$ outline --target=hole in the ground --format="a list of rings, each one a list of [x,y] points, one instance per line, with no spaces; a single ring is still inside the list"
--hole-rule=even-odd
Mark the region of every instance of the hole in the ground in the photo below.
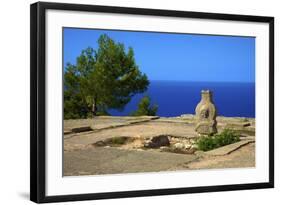
[[[116,137],[108,138],[104,140],[98,141],[92,145],[99,147],[108,146],[121,146],[128,143],[132,142],[136,139],[132,137],[123,136],[120,136]]]
[[[119,147],[123,149],[139,149],[146,150],[151,149],[158,150],[162,152],[169,152],[183,154],[194,154],[194,152],[198,150],[196,146],[195,141],[196,140],[183,137],[179,137],[167,135],[157,135],[159,136],[147,137],[135,137],[121,136],[109,138],[97,142],[93,144],[93,146],[98,147]]]

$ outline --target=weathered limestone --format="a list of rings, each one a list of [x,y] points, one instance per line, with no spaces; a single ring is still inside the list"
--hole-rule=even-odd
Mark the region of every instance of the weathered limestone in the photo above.
[[[217,129],[216,124],[217,126],[216,117],[217,114],[215,106],[212,101],[212,92],[209,90],[202,90],[201,93],[201,100],[198,105],[197,105],[195,110],[196,116],[196,124],[195,131],[201,135],[207,135],[217,133]]]
[[[160,136],[156,136],[149,139],[145,142],[144,147],[149,148],[158,148],[162,146],[169,146],[170,144],[170,143],[169,139],[167,135],[158,135]]]
[[[81,127],[76,127],[71,129],[72,132],[76,133],[83,132],[92,131],[92,128],[89,126],[79,126]]]
[[[229,154],[234,151],[238,149],[243,146],[247,145],[247,144],[255,142],[255,140],[254,139],[251,139],[247,140],[242,140],[238,142],[220,147],[216,149],[205,152],[206,155],[215,156],[221,156]]]

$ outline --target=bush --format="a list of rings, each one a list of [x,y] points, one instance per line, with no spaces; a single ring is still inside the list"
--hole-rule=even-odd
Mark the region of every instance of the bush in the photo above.
[[[110,112],[109,114],[108,112],[104,110],[101,110],[96,112],[96,116],[110,116]],[[92,116],[93,116],[93,115],[92,114]]]
[[[118,136],[116,137],[108,138],[104,140],[98,141],[92,144],[95,145],[93,146],[102,147],[107,146],[116,147],[121,146],[127,143],[135,141],[134,140],[134,138],[130,137],[122,136]]]
[[[212,136],[205,136],[200,138],[197,142],[198,149],[203,151],[207,151],[223,146],[234,143],[240,141],[239,134],[232,130],[226,129],[219,134],[216,134]]]
[[[110,140],[110,144],[117,145],[122,145],[126,143],[127,139],[126,137],[115,137]]]
[[[158,108],[158,106],[154,104],[155,105],[151,105],[151,101],[149,97],[148,96],[144,96],[140,101],[138,105],[138,109],[130,114],[132,116],[145,116],[143,115],[150,116],[155,116],[157,112]]]

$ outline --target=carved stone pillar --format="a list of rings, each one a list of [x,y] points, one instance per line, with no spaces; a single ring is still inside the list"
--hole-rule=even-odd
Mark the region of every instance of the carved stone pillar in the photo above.
[[[195,131],[201,135],[207,135],[217,133],[217,131],[216,124],[217,126],[216,117],[217,113],[215,105],[213,104],[212,97],[212,92],[209,90],[202,90],[201,93],[201,100],[198,105],[197,105],[195,110],[196,116],[196,124]]]

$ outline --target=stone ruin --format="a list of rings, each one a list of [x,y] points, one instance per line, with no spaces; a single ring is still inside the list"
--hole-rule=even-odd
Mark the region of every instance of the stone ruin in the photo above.
[[[217,113],[216,108],[212,100],[212,92],[209,90],[202,90],[201,93],[201,100],[196,107],[195,111],[196,117],[196,124],[195,131],[200,135],[208,135],[217,133],[217,129],[216,125],[217,125],[216,119]]]

